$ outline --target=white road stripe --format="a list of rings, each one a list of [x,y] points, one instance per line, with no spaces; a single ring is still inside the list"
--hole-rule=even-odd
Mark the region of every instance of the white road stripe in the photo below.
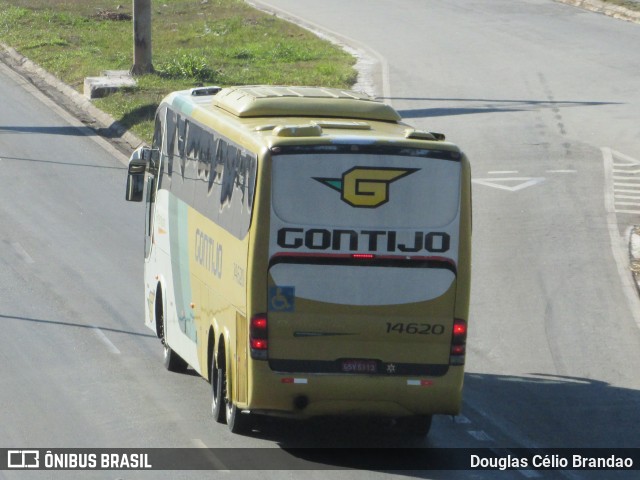
[[[121,353],[117,347],[112,343],[102,331],[99,327],[93,327],[93,331],[95,332],[97,336],[107,347],[111,352],[115,354],[119,354]]]
[[[634,207],[640,210],[640,167],[640,161],[634,159],[621,153],[608,148],[602,148],[605,161],[606,173],[608,175],[607,188],[612,188],[612,206],[614,211],[620,213],[635,213]]]
[[[634,177],[627,175],[613,175],[612,177],[614,181],[617,180],[621,180],[635,182],[640,182],[640,177]]]
[[[30,264],[36,263],[33,259],[26,251],[19,242],[13,242],[12,245],[18,256],[27,263]]]
[[[636,183],[627,183],[615,182],[614,185],[615,186],[636,187],[640,187],[640,184]]]
[[[550,173],[577,173],[577,170],[569,169],[559,169],[557,170],[548,170],[545,172]]]
[[[617,193],[640,193],[640,188],[632,189],[624,189],[614,188],[614,192]]]
[[[454,422],[458,424],[470,424],[471,422],[471,420],[467,417],[461,414],[458,415],[454,417]]]
[[[231,473],[220,459],[214,454],[212,450],[208,450],[210,451],[205,454],[214,466],[217,473],[222,473],[227,474]],[[191,439],[192,443],[196,448],[209,449],[209,447],[200,439]]]
[[[485,431],[481,430],[468,430],[467,433],[477,440],[480,441],[484,441],[488,442],[493,441],[493,438],[488,435]]]
[[[616,213],[629,213],[633,214],[640,213],[640,204],[638,205],[639,210],[637,211],[631,209],[619,210],[615,207],[615,185],[612,178],[612,171],[614,163],[614,151],[604,146],[601,150],[603,155],[604,173],[604,186],[605,208],[607,215],[606,219],[609,232],[611,248],[621,281],[625,287],[623,291],[627,299],[630,311],[637,326],[640,328],[640,301],[637,294],[636,286],[629,273],[628,244],[625,238],[620,236],[618,228],[618,221]],[[632,162],[636,161],[618,152],[615,152],[616,156]]]
[[[511,192],[515,192],[540,183],[544,181],[545,177],[493,177],[489,178],[478,178],[472,179],[473,183],[482,185]]]

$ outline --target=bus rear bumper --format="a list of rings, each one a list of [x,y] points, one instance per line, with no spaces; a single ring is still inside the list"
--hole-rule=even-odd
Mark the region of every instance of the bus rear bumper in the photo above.
[[[253,388],[248,404],[245,408],[258,413],[303,417],[331,415],[398,417],[416,415],[448,414],[455,415],[460,412],[464,371],[463,366],[452,366],[446,375],[439,377],[416,377],[344,374],[307,374],[277,373],[267,369],[254,369]]]

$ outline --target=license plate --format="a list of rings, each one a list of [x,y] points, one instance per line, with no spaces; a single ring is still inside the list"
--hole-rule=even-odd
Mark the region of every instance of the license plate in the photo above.
[[[373,360],[342,360],[342,371],[346,373],[377,373],[377,361]]]

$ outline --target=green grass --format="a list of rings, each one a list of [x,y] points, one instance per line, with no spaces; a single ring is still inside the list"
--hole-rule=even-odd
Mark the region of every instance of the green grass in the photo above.
[[[628,0],[602,0],[603,2],[621,6],[625,7],[631,10],[638,11],[640,11],[640,3],[634,1]]]
[[[325,86],[348,88],[356,81],[353,57],[333,45],[296,26],[254,9],[241,0],[164,0],[152,3],[152,38],[154,74],[138,77],[138,86],[94,101],[95,105],[107,112],[146,141],[150,141],[153,124],[153,114],[161,99],[171,91],[205,85],[289,84]],[[98,75],[105,70],[129,70],[133,63],[133,47],[132,2],[119,0],[0,0],[0,41],[12,47],[81,92],[85,77]]]

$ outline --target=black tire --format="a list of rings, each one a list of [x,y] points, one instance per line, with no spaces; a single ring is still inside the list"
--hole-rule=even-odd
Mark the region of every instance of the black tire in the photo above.
[[[421,436],[419,437],[427,436],[430,430],[432,422],[432,415],[415,415],[417,416],[401,417],[396,419],[396,429],[400,433],[412,436]]]
[[[251,414],[247,413],[243,413],[238,409],[236,405],[231,402],[227,402],[225,410],[226,423],[230,431],[235,434],[241,434],[250,432],[252,428],[253,423]]]
[[[230,431],[235,434],[240,434],[249,432],[251,430],[253,422],[250,414],[241,412],[234,403],[227,398],[227,390],[231,383],[226,368],[220,370],[220,375],[218,378],[224,386],[222,393],[224,394],[224,414],[225,420]],[[219,404],[222,408],[222,403]]]
[[[226,366],[222,361],[216,363],[215,356],[212,359],[211,371],[212,399],[212,413],[215,421],[219,423],[226,423],[230,431],[237,434],[245,433],[251,430],[252,424],[252,420],[250,414],[240,412],[235,405],[228,399],[227,391],[229,384]],[[223,357],[225,353],[223,349],[218,355]]]
[[[212,376],[211,380],[212,390],[212,413],[215,421],[219,423],[226,423],[226,416],[225,412],[226,400],[226,395],[225,374],[223,369],[218,368],[213,358],[211,368]]]
[[[176,372],[181,373],[186,371],[189,365],[176,353],[166,344],[163,339],[164,349],[164,365],[166,369],[172,372]]]

